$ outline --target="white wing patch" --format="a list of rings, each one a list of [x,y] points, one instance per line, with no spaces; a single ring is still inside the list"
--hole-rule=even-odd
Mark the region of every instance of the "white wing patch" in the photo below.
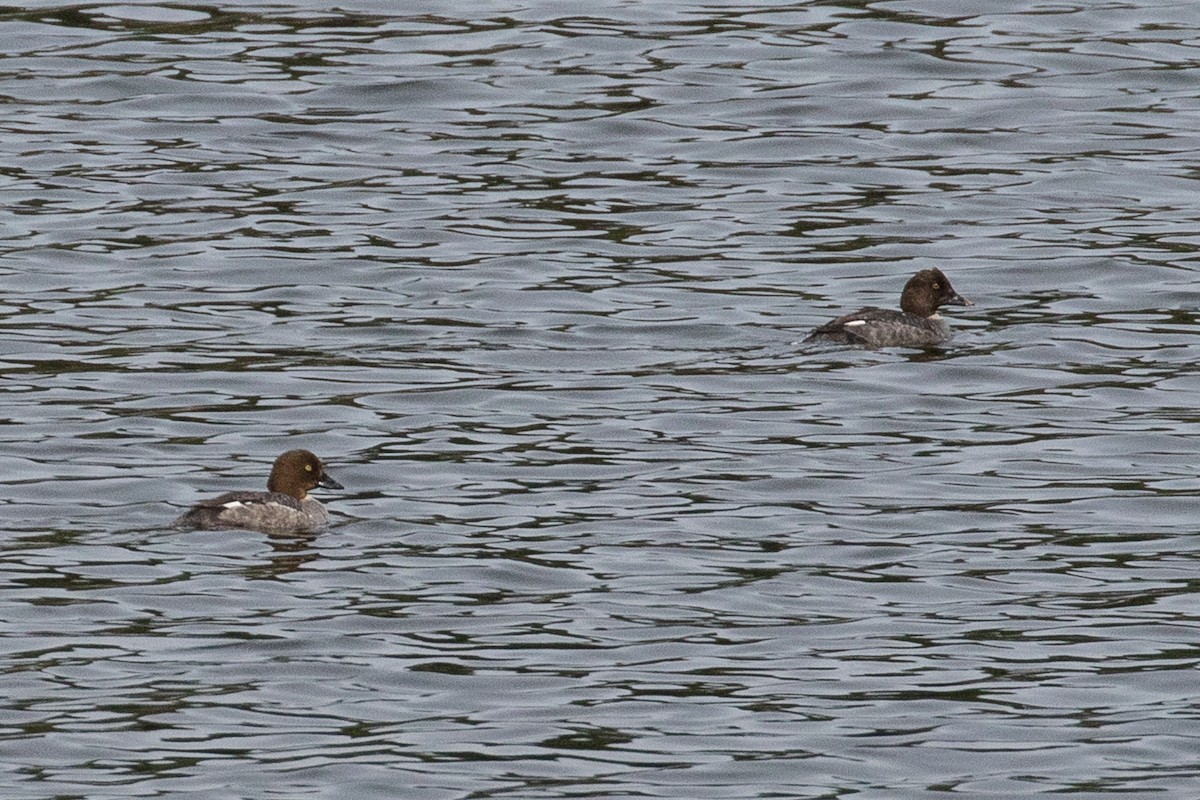
[[[849,328],[866,325],[868,320],[856,319],[844,323],[843,328]]]
[[[228,509],[234,509],[243,507],[246,505],[241,501],[235,500],[222,504],[222,507]]]

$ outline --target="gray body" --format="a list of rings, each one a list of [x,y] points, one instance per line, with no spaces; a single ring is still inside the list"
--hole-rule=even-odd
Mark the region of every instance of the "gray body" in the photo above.
[[[813,330],[805,341],[812,341],[863,346],[873,348],[898,346],[905,347],[928,347],[947,343],[953,336],[947,323],[940,316],[924,317],[902,311],[868,307],[851,314],[842,316]]]
[[[329,519],[327,511],[319,501],[311,497],[300,500],[280,492],[239,491],[227,493],[216,498],[199,503],[175,521],[175,527],[207,529],[243,529],[270,532],[315,532],[328,526]]]

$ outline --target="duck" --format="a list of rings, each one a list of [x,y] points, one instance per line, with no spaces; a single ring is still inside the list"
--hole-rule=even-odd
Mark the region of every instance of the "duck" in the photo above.
[[[886,347],[930,347],[944,344],[952,338],[951,328],[938,313],[939,307],[947,305],[972,306],[972,302],[958,293],[941,269],[923,269],[912,276],[905,285],[900,300],[900,310],[865,307],[857,311],[837,318],[814,329],[803,341],[862,346],[872,349]]]
[[[281,454],[274,462],[267,484],[267,491],[233,491],[198,503],[173,522],[174,528],[211,530],[242,529],[269,532],[309,533],[321,530],[328,526],[329,516],[323,505],[307,493],[317,487],[339,490],[345,488],[327,473],[321,460],[309,450],[295,449]]]

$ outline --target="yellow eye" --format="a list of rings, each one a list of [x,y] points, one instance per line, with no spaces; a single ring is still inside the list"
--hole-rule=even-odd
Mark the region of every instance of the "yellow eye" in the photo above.
[[[310,465],[306,465],[305,467],[306,471],[311,472],[312,470],[312,466]]]

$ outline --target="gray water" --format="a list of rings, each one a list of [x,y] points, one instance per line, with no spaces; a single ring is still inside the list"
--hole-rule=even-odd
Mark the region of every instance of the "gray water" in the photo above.
[[[1200,158],[1200,3],[1178,2],[523,3],[57,5],[0,8],[0,151],[3,566],[0,572],[0,796],[7,798],[629,798],[1190,797],[1200,794],[1197,412],[1197,169]],[[234,488],[261,488],[275,454],[298,445],[318,452],[346,492],[322,492],[335,524],[315,537],[173,530],[167,525],[189,503]],[[812,350],[798,344],[809,327],[863,304],[894,305],[908,275],[938,265],[976,306],[946,314],[958,335],[946,350]]]

